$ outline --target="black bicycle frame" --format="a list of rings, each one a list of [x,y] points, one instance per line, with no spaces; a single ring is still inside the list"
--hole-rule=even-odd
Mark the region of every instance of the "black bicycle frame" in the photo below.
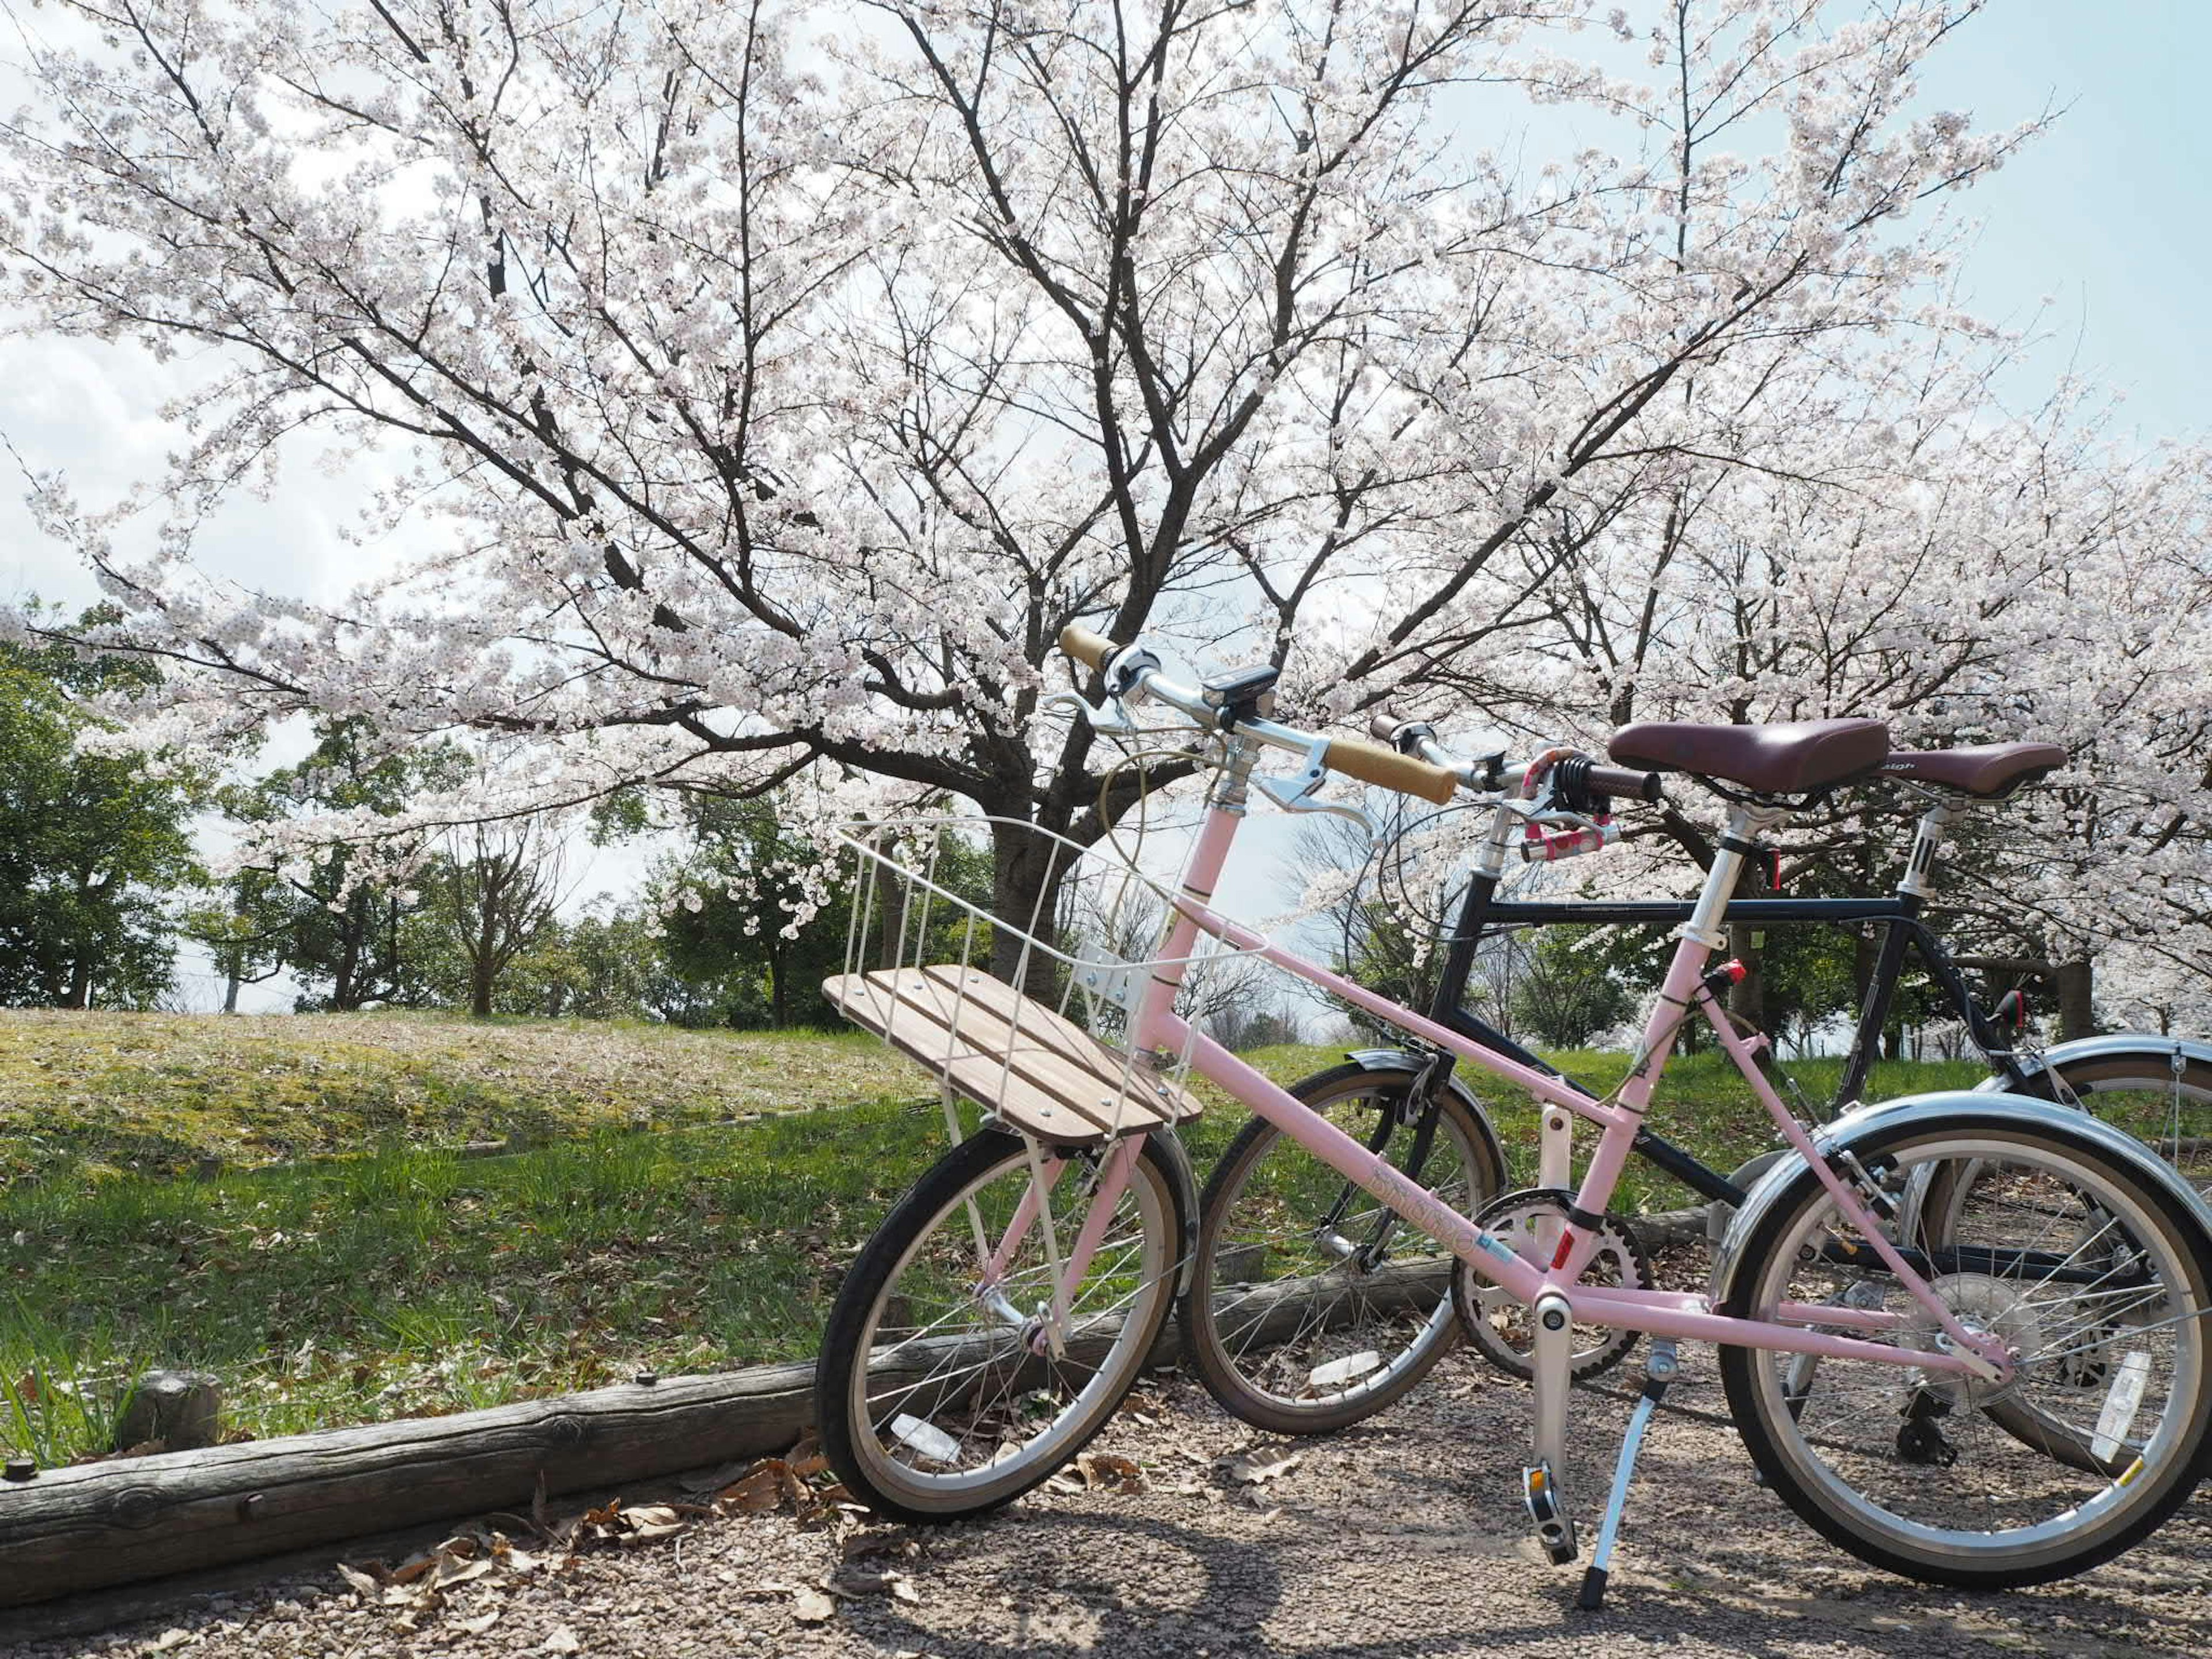
[[[1956,964],[1921,919],[1922,899],[1903,893],[1878,898],[1735,899],[1727,907],[1725,921],[1742,924],[1818,923],[1830,925],[1881,923],[1885,930],[1849,1056],[1832,1108],[1856,1098],[1877,1054],[1908,949],[1912,949],[1966,1024],[1975,1046],[2016,1086],[2027,1080],[2011,1052],[2010,1036],[1979,1006]],[[1593,1097],[1595,1092],[1485,1022],[1465,1007],[1465,993],[1486,929],[1498,926],[1572,923],[1658,926],[1686,923],[1692,912],[1692,902],[1497,902],[1495,876],[1473,876],[1443,958],[1428,1018],[1452,1030],[1540,1071]],[[1646,1127],[1638,1128],[1632,1146],[1638,1154],[1708,1200],[1740,1206],[1747,1194],[1732,1181]]]

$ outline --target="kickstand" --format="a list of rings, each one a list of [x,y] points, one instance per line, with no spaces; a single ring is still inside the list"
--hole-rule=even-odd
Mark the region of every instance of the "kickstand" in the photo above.
[[[1644,1387],[1633,1409],[1619,1455],[1599,1535],[1579,1592],[1578,1607],[1587,1612],[1602,1608],[1609,1565],[1640,1444],[1650,1419],[1678,1370],[1677,1348],[1673,1339],[1656,1339],[1650,1345]]]

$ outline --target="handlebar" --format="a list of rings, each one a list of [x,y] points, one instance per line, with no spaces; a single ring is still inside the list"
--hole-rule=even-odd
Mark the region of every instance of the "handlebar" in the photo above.
[[[1236,720],[1234,728],[1239,734],[1273,746],[1314,757],[1325,769],[1443,805],[1450,802],[1460,781],[1449,770],[1397,751],[1352,738],[1334,738],[1300,730],[1263,717],[1247,715]],[[1223,709],[1208,702],[1203,692],[1176,683],[1164,675],[1146,653],[1132,684],[1209,727],[1225,730]],[[1071,623],[1060,634],[1060,648],[1071,658],[1102,672],[1124,648],[1094,631]]]
[[[1501,754],[1474,761],[1455,755],[1437,742],[1432,725],[1378,709],[1367,722],[1373,744],[1349,738],[1328,738],[1248,714],[1235,720],[1234,730],[1255,740],[1315,757],[1324,769],[1358,780],[1446,805],[1462,786],[1478,793],[1499,789],[1510,768]],[[1179,684],[1164,674],[1150,652],[1134,651],[1117,675],[1116,694],[1138,688],[1211,728],[1225,730],[1224,710],[1200,690]],[[1584,762],[1579,787],[1595,795],[1657,802],[1662,797],[1662,775]],[[1060,648],[1070,658],[1103,673],[1127,649],[1095,631],[1071,623],[1059,635]]]
[[[1332,771],[1442,805],[1448,804],[1457,793],[1459,780],[1448,769],[1386,748],[1354,738],[1329,739],[1322,757],[1322,764]]]
[[[1524,769],[1507,765],[1501,757],[1480,763],[1453,753],[1437,741],[1433,726],[1425,721],[1410,720],[1386,708],[1371,714],[1367,729],[1377,741],[1455,773],[1473,789],[1495,789],[1505,772]],[[1593,763],[1582,774],[1581,785],[1593,794],[1656,803],[1662,798],[1663,775]]]
[[[1662,797],[1663,775],[1655,772],[1641,772],[1615,767],[1593,765],[1588,775],[1589,786],[1597,793],[1656,804]]]

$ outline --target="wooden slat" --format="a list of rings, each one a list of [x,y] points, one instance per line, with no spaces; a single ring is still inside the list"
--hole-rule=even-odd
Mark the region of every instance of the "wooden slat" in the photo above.
[[[931,1071],[944,1076],[956,1091],[1006,1119],[1010,1126],[1054,1144],[1083,1145],[1103,1139],[1100,1127],[1060,1100],[1009,1073],[1001,1057],[983,1053],[971,1042],[949,1036],[945,1027],[901,999],[875,975],[836,976],[823,982],[823,994],[851,1020],[881,1036]]]
[[[1166,1120],[1164,1112],[1155,1108],[1147,1073],[1125,1068],[1120,1056],[1098,1046],[1060,1021],[1052,1020],[1042,1004],[1022,997],[1006,1015],[979,997],[962,994],[963,970],[949,968],[901,975],[895,981],[902,1001],[929,1011],[942,1024],[957,1024],[962,1037],[986,1054],[1001,1058],[1025,1082],[1047,1091],[1109,1133],[1134,1133],[1157,1127]],[[974,976],[994,986],[1001,982],[980,972]]]
[[[1203,1103],[1194,1096],[1163,1078],[1141,1059],[1133,1062],[1043,1003],[1024,994],[987,972],[945,964],[927,967],[921,972],[949,988],[963,993],[970,1006],[979,1003],[1010,1026],[1018,1015],[1021,1035],[1049,1043],[1068,1060],[1119,1091],[1126,1076],[1133,1109],[1143,1089],[1142,1103],[1159,1121],[1194,1119],[1203,1112]]]
[[[1197,1115],[1203,1107],[1193,1096],[1166,1083],[1142,1064],[1125,1067],[1124,1059],[1063,1017],[980,970],[943,966],[837,976],[823,982],[824,994],[855,1021],[875,1031],[1015,1127],[1045,1139],[1079,1144],[1111,1133],[1137,1133]]]
[[[1010,1103],[1016,1120],[1032,1103],[1032,1091],[1073,1111],[1101,1133],[1131,1133],[1158,1127],[1165,1117],[1136,1091],[1146,1084],[1143,1073],[1131,1074],[1125,1090],[1120,1060],[1033,1000],[1023,998],[1018,1005],[1024,1024],[1018,1030],[981,999],[962,997],[960,969],[948,968],[946,978],[932,978],[928,970],[902,969],[869,975],[878,987],[889,986],[897,995],[899,1007],[892,1020],[920,1015],[942,1032],[957,1028],[959,1045],[1000,1070],[984,1102],[1006,1114]],[[924,1036],[917,1046],[924,1052],[944,1053],[944,1038]],[[994,986],[1000,981],[978,975]]]

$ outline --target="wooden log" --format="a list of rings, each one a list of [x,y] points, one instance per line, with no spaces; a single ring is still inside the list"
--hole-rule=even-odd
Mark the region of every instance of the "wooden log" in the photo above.
[[[501,1510],[526,1511],[542,1480],[549,1495],[608,1486],[784,1450],[813,1425],[813,1366],[802,1363],[634,1384],[483,1410],[43,1471],[28,1481],[0,1485],[0,1607],[308,1547],[363,1534]],[[1246,1318],[1260,1317],[1259,1342],[1291,1335],[1311,1311],[1310,1283],[1295,1279],[1236,1287]],[[1370,1304],[1432,1305],[1449,1283],[1443,1264],[1386,1269],[1365,1284]],[[957,1338],[915,1344],[911,1364],[916,1379],[960,1362]],[[1177,1324],[1170,1318],[1146,1363],[1157,1368],[1178,1362]],[[1079,1363],[1096,1359],[1119,1333],[1109,1322],[1071,1347]]]
[[[549,1494],[621,1483],[787,1449],[811,1421],[813,1366],[805,1364],[630,1385],[486,1410],[45,1471],[28,1482],[0,1486],[0,1606],[15,1606],[79,1591],[327,1543],[364,1534],[502,1509],[527,1510],[542,1477]]]
[[[118,1419],[112,1449],[124,1452],[148,1442],[161,1442],[164,1449],[189,1450],[214,1445],[220,1437],[220,1389],[218,1378],[203,1372],[153,1370],[140,1376]]]

